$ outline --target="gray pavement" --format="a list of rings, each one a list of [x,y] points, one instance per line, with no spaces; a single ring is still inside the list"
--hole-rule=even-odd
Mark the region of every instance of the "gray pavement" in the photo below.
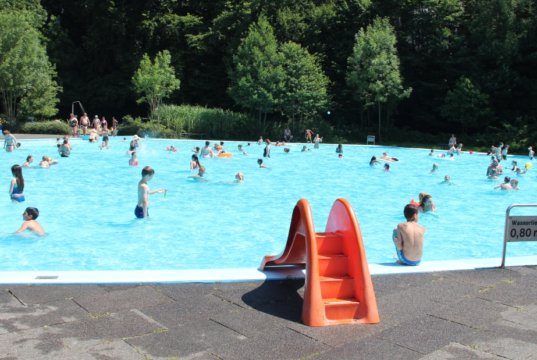
[[[502,269],[373,276],[381,322],[375,325],[348,325],[314,328],[303,325],[300,320],[302,302],[303,280],[294,280],[239,283],[189,284],[62,285],[0,285],[0,359],[355,359],[537,359],[537,266]]]

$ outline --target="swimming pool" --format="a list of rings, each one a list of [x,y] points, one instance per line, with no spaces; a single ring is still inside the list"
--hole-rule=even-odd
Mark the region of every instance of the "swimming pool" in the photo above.
[[[513,203],[532,203],[537,189],[536,169],[518,177],[520,192],[492,190],[501,180],[487,180],[484,174],[491,158],[482,154],[462,154],[453,161],[428,156],[429,150],[367,146],[344,145],[344,158],[338,159],[334,144],[322,144],[319,149],[301,152],[302,144],[290,144],[290,153],[284,153],[283,148],[272,146],[271,159],[265,159],[267,170],[256,166],[264,148],[254,143],[226,141],[225,148],[234,153],[233,158],[200,160],[207,167],[206,182],[193,181],[188,167],[193,146],[203,146],[203,141],[144,139],[138,152],[140,164],[137,168],[128,166],[128,139],[111,138],[110,149],[101,151],[97,145],[74,138],[72,155],[67,159],[57,156],[55,139],[22,141],[22,147],[13,153],[0,153],[2,168],[0,179],[7,191],[11,177],[10,166],[16,163],[21,164],[29,153],[38,159],[45,154],[58,159],[59,164],[47,169],[24,169],[26,203],[12,203],[6,191],[0,213],[2,220],[0,271],[52,270],[57,271],[102,270],[144,270],[238,268],[256,268],[264,255],[281,253],[286,241],[293,207],[300,198],[307,198],[311,205],[317,231],[323,231],[333,201],[339,197],[347,198],[354,208],[362,230],[369,263],[394,263],[394,248],[390,237],[394,225],[404,220],[401,209],[422,190],[431,194],[437,206],[435,214],[422,214],[420,221],[427,229],[423,260],[481,259],[501,256],[506,207]],[[150,184],[150,188],[167,187],[168,194],[151,195],[150,218],[138,221],[133,214],[141,168],[149,164],[157,171]],[[28,205],[40,209],[39,220],[49,234],[45,237],[11,235],[22,222],[21,214]],[[380,156],[385,150],[402,161],[391,164],[391,172],[384,172],[381,165],[372,169],[368,163],[372,155]],[[533,243],[513,243],[508,246],[508,257],[537,255],[537,245]],[[237,171],[245,174],[244,185],[231,184]],[[440,184],[445,173],[451,175],[454,185]],[[514,158],[524,165],[528,157],[509,157],[507,167]],[[243,144],[248,155],[238,154],[237,144]],[[433,162],[439,163],[439,171],[430,175]],[[170,144],[178,147],[177,153],[165,151]],[[507,168],[505,175],[515,176]]]

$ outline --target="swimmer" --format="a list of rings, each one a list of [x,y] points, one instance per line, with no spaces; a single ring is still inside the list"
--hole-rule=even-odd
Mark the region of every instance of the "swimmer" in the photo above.
[[[342,144],[338,144],[336,150],[335,149],[336,153],[342,154],[343,153],[343,149]]]
[[[142,177],[138,184],[138,202],[134,211],[136,218],[145,218],[149,216],[148,212],[149,204],[149,195],[156,193],[164,193],[167,191],[165,188],[161,188],[151,191],[147,183],[153,178],[155,172],[154,169],[149,166],[145,166],[141,173]]]
[[[390,165],[387,163],[385,163],[384,166],[384,170],[385,172],[389,172],[390,170]]]
[[[528,155],[530,160],[533,160],[535,152],[534,153],[533,147],[531,144],[528,148]]]
[[[265,141],[266,143],[266,145],[263,152],[263,157],[267,157],[270,158],[271,147],[271,143],[270,139],[267,138]]]
[[[444,179],[440,184],[445,184],[452,185],[451,179],[450,175],[446,175],[445,174]]]
[[[520,173],[521,169],[517,166],[517,161],[513,160],[512,163],[512,167],[511,171],[515,172]]]
[[[172,145],[170,147],[169,145],[166,149],[166,151],[175,152],[178,150]]]
[[[14,178],[11,180],[9,192],[12,202],[22,202],[26,200],[23,193],[24,189],[24,178],[22,174],[22,166],[16,164],[11,167],[11,171]]]
[[[202,157],[207,158],[213,158],[214,156],[214,154],[210,146],[210,141],[206,141],[205,144],[205,146],[201,149],[200,154]]]
[[[339,159],[343,158],[343,154],[341,153],[339,153],[338,156]]]
[[[61,157],[69,157],[71,152],[71,147],[67,139],[65,139],[62,144],[58,147],[58,151]]]
[[[289,153],[290,152],[290,148],[286,147],[283,149],[284,153]]]
[[[512,190],[511,178],[507,176],[504,178],[504,182],[495,186],[494,189],[508,190]],[[516,182],[518,185],[518,180]]]
[[[319,149],[320,148],[320,144],[323,140],[320,136],[319,134],[316,134],[313,141],[314,143],[314,147],[315,149]]]
[[[96,130],[94,129],[93,128],[90,132],[89,137],[88,139],[90,143],[96,143],[98,139],[98,134]]]
[[[52,165],[57,164],[57,162],[58,161],[54,160],[48,156],[44,155],[46,156],[43,156],[41,162],[40,160],[39,166],[42,168],[48,168]]]
[[[104,128],[102,132],[102,142],[100,146],[100,149],[108,149],[109,147],[109,130],[106,128]],[[104,120],[104,117],[103,118]]]
[[[429,212],[434,211],[436,210],[436,206],[433,201],[431,195],[425,192],[421,192],[419,195],[419,205],[418,209],[422,212]]]
[[[242,144],[239,144],[238,147],[238,151],[242,153],[244,155],[248,155],[246,151],[244,149]]]
[[[259,168],[266,168],[266,165],[263,163],[263,159],[258,159],[257,162],[259,166]]]
[[[196,154],[192,154],[190,164],[190,168],[191,170],[199,168],[198,167],[199,159],[197,155]]]
[[[437,163],[433,163],[432,168],[430,172],[431,174],[436,172],[436,169],[437,171],[439,167]]]
[[[34,159],[32,155],[28,155],[25,162],[22,165],[22,167],[26,167],[28,168],[32,167],[31,164],[32,163]]]
[[[306,145],[304,145],[301,151],[301,152],[305,152],[310,151],[309,147],[308,149]]]
[[[260,136],[257,142],[258,145],[261,145],[264,141],[263,142],[263,138],[264,137]]]
[[[128,162],[130,166],[134,166],[135,167],[139,165],[139,160],[138,162],[136,151],[132,151],[131,153],[131,157]]]
[[[195,155],[199,156],[200,154],[200,147],[196,147],[192,149],[192,151]]]
[[[14,233],[21,233],[26,230],[31,231],[37,235],[42,236],[46,234],[42,226],[35,220],[39,217],[39,212],[37,208],[31,207],[27,207],[22,215],[24,220],[20,228]]]
[[[17,148],[17,140],[14,135],[11,134],[9,130],[5,130],[3,131],[4,137],[4,148],[7,152],[11,152]]]
[[[431,149],[429,155],[429,156],[433,156],[434,154],[434,149]]]
[[[235,177],[235,181],[233,182],[241,184],[244,182],[244,176],[242,172],[237,172],[239,173],[236,173]]]
[[[414,205],[409,204],[404,207],[404,214],[406,222],[398,224],[396,228],[393,231],[392,239],[396,248],[398,258],[400,263],[405,265],[414,266],[419,265],[422,257],[425,228],[417,223],[419,218],[419,211]]]
[[[372,156],[370,160],[369,166],[370,165],[372,167],[379,164],[381,163],[377,160],[376,156]]]
[[[381,160],[390,162],[394,162],[399,161],[397,158],[389,156],[387,152],[384,152],[382,157],[379,159]]]
[[[519,183],[517,179],[511,179],[510,184],[512,188],[511,190],[519,190],[518,186],[518,182]]]

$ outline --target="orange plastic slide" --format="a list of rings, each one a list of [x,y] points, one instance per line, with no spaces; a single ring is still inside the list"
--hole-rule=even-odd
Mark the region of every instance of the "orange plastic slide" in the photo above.
[[[282,266],[295,265],[306,265],[306,276],[302,317],[304,324],[311,326],[322,326],[343,324],[376,323],[380,322],[377,305],[359,225],[350,204],[344,199],[340,198],[335,201],[330,212],[325,231],[316,234],[309,202],[305,199],[299,200],[294,208],[287,242],[283,252],[276,256],[265,256],[260,267],[261,271],[267,268],[275,269]]]

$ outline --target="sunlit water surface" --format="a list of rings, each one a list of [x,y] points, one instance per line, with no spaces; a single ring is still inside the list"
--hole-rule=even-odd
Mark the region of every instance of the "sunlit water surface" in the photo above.
[[[290,144],[290,153],[284,153],[283,148],[273,146],[270,158],[265,159],[267,169],[259,169],[257,159],[262,157],[263,147],[254,143],[226,141],[225,148],[235,154],[232,158],[201,159],[207,170],[205,183],[190,179],[189,160],[194,146],[202,146],[204,141],[191,141],[144,139],[138,151],[140,167],[128,166],[128,139],[111,138],[109,150],[100,150],[98,145],[74,138],[72,156],[60,159],[56,151],[56,140],[24,140],[20,149],[12,153],[0,152],[0,184],[4,184],[5,194],[1,199],[0,270],[96,270],[195,269],[257,267],[264,255],[280,253],[286,242],[293,207],[301,197],[311,202],[316,231],[323,231],[332,204],[337,197],[346,198],[352,205],[359,221],[370,263],[394,263],[394,249],[391,236],[395,224],[404,221],[402,208],[422,190],[432,194],[438,211],[421,215],[419,222],[427,228],[423,260],[475,259],[501,256],[506,208],[513,203],[534,203],[537,190],[537,168],[519,177],[520,191],[502,191],[493,189],[501,180],[489,180],[484,175],[491,158],[482,154],[463,153],[452,161],[428,156],[429,150],[344,145],[344,158],[338,159],[334,144],[322,144],[319,150],[308,144],[310,152],[301,152],[303,144]],[[46,153],[60,162],[48,169],[24,169],[26,202],[13,204],[8,196],[11,164],[22,164],[29,153],[38,159]],[[149,184],[152,189],[166,187],[168,194],[152,194],[148,220],[135,219],[133,212],[137,199],[137,189],[141,168],[150,164],[157,172]],[[28,205],[40,209],[39,220],[49,234],[44,237],[11,234],[21,225],[23,211]],[[369,167],[369,159],[375,154],[378,158],[385,151],[401,160],[390,164],[391,172],[384,172],[382,166]],[[509,245],[508,256],[537,255],[536,243],[515,243]],[[523,165],[529,159],[515,156],[504,162],[505,175],[515,176],[509,169],[513,158]],[[245,176],[244,184],[233,184],[234,176],[240,170]],[[441,184],[445,174],[452,176],[453,185]],[[248,155],[239,154],[237,144],[243,144]],[[430,173],[434,161],[440,166],[436,173]],[[165,151],[170,144],[178,148],[177,152]]]

